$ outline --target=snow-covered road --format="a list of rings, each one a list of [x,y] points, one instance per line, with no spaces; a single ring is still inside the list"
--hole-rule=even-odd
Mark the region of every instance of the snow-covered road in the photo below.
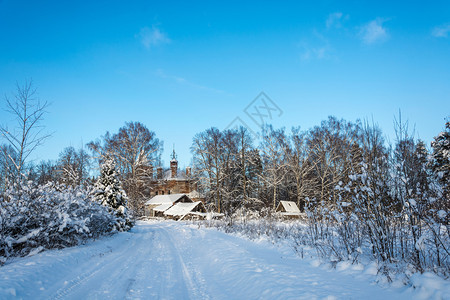
[[[201,229],[175,222],[139,222],[131,231],[96,241],[87,245],[61,250],[49,251],[30,257],[19,259],[0,268],[0,299],[110,299],[260,299],[402,299],[411,298],[412,293],[406,288],[383,288],[378,285],[370,283],[370,277],[360,272],[340,272],[315,265],[309,260],[302,260],[287,252],[263,244],[255,243],[211,229]]]

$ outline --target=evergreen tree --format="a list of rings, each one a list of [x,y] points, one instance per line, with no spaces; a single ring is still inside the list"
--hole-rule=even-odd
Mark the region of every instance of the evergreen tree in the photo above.
[[[443,188],[445,198],[450,199],[450,121],[446,123],[446,129],[437,136],[431,144],[433,149],[432,158],[432,168]]]
[[[419,140],[416,146],[415,150],[414,155],[416,175],[416,180],[415,185],[416,193],[421,195],[422,199],[425,199],[430,193],[430,179],[429,181],[430,170],[428,162],[428,151],[423,141]]]
[[[101,173],[94,187],[94,199],[103,205],[109,208],[112,213],[119,217],[116,226],[117,230],[122,231],[130,229],[132,225],[132,223],[128,215],[127,206],[128,199],[126,194],[122,187],[115,165],[114,160],[108,157],[101,166]]]

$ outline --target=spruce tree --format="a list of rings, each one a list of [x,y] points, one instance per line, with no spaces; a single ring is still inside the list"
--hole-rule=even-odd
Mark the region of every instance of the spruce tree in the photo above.
[[[127,230],[131,228],[132,224],[128,215],[127,206],[128,198],[120,183],[118,173],[115,166],[114,159],[108,158],[102,163],[100,176],[94,186],[94,199],[103,205],[109,208],[111,212],[118,217],[117,222],[115,225],[118,231]]]
[[[448,201],[450,197],[450,121],[446,123],[446,129],[433,139],[431,145],[433,149],[432,158],[432,168],[443,188],[444,194]]]

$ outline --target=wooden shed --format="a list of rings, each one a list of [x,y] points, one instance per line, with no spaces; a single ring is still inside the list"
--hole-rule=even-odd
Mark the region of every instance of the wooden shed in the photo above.
[[[149,200],[145,204],[145,214],[152,217],[159,216],[163,216],[163,213],[175,204],[178,203],[193,203],[192,199],[191,199],[185,194],[170,194],[166,195],[159,195],[155,196]]]
[[[285,217],[292,218],[299,218],[301,214],[299,209],[295,202],[291,201],[280,201],[275,211],[278,215]]]
[[[206,218],[206,209],[204,205],[200,200],[196,202],[188,203],[177,203],[164,212],[164,216],[177,220],[188,219],[202,219]]]

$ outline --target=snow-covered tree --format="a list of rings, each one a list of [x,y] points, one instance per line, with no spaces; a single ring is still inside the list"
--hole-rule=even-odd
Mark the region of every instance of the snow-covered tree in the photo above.
[[[5,145],[0,145],[0,193],[4,192],[12,182],[13,183],[16,182],[17,176],[16,168],[9,157],[13,157],[14,160],[17,156],[16,152],[12,146],[4,144]]]
[[[119,180],[119,175],[115,166],[114,160],[110,158],[106,158],[106,160],[102,163],[100,175],[94,187],[94,199],[111,210],[116,215],[122,219],[117,222],[116,226],[118,230],[128,230],[132,225],[128,214],[127,207],[128,198]]]
[[[450,197],[450,120],[446,125],[445,131],[441,132],[438,136],[435,137],[431,144],[433,149],[432,158],[432,166],[433,170],[437,176],[438,180],[441,184],[443,188],[445,196],[449,199]]]

